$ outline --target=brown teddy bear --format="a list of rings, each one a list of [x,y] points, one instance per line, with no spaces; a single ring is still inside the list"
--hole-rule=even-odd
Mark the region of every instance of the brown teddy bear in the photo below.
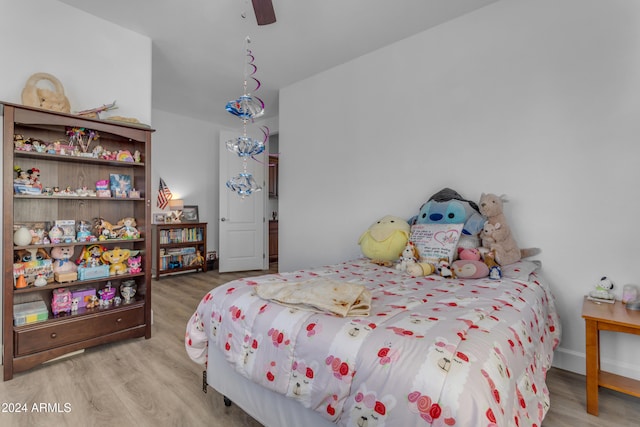
[[[482,193],[479,204],[480,213],[487,218],[487,224],[493,225],[493,230],[490,235],[483,236],[483,240],[488,242],[493,241],[488,248],[495,253],[495,261],[500,265],[507,265],[519,261],[522,257],[521,251],[513,238],[505,216],[503,212],[503,199],[495,194],[488,194]],[[484,231],[492,229],[490,226],[486,226]]]
[[[22,101],[23,105],[67,113],[70,113],[70,104],[68,99],[64,93],[64,89],[60,81],[54,76],[50,74],[40,72],[30,76],[22,92]],[[45,88],[41,88],[37,86],[40,81],[47,81],[54,87],[54,91]]]

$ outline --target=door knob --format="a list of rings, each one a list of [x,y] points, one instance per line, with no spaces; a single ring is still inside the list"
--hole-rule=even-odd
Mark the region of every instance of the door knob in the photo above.
[[[225,220],[226,222],[226,218],[222,217],[220,220],[224,222]]]

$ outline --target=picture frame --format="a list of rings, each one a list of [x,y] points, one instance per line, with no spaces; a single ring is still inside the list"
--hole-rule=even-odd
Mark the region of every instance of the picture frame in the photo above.
[[[155,224],[164,224],[166,221],[167,214],[162,212],[163,213],[153,213],[152,219],[152,223]]]
[[[132,180],[130,175],[120,174],[110,174],[110,180],[109,180],[112,197],[117,198],[127,198],[132,187]]]
[[[182,222],[189,223],[195,223],[199,222],[199,217],[198,206],[196,205],[185,205],[183,208],[182,212],[183,214],[182,218]]]

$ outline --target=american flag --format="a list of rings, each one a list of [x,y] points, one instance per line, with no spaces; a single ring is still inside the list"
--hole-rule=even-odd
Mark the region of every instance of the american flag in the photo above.
[[[164,209],[168,204],[169,200],[172,199],[172,194],[170,190],[162,178],[160,178],[158,194],[157,205],[160,209]]]

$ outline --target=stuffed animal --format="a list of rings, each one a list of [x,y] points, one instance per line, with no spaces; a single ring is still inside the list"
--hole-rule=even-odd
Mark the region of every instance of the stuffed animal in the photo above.
[[[89,301],[87,301],[85,308],[89,309],[94,308],[99,306],[99,300],[97,296],[95,295],[93,295],[89,297]]]
[[[450,264],[448,258],[441,258],[438,262],[438,263],[436,267],[437,270],[439,275],[445,278],[456,278],[455,272],[451,269]]]
[[[118,230],[117,232],[118,238],[125,239],[135,239],[140,237],[140,234],[136,227],[137,224],[134,217],[126,217],[121,219],[114,228]]]
[[[418,214],[409,220],[410,224],[440,223],[453,224],[464,224],[461,236],[458,242],[458,247],[480,247],[480,242],[478,236],[486,220],[481,214],[476,203],[465,199],[457,192],[449,188],[445,188],[431,196],[427,202],[422,205]]]
[[[110,275],[119,275],[127,273],[127,266],[125,262],[130,256],[130,251],[127,249],[122,249],[116,246],[114,249],[103,252],[101,257],[103,261],[111,265],[110,266],[109,271]]]
[[[14,253],[14,262],[26,262],[40,260],[50,259],[49,254],[42,248],[31,248],[27,249],[23,249],[19,250]]]
[[[60,274],[67,273],[72,273],[77,272],[77,266],[71,259],[74,253],[74,246],[56,246],[51,249],[51,256],[54,260],[52,267],[54,273]]]
[[[463,260],[470,260],[477,261],[481,260],[481,255],[479,249],[475,248],[460,248],[460,247],[457,249],[458,253],[458,259]]]
[[[611,300],[615,299],[614,295],[610,291],[614,286],[614,282],[610,279],[605,276],[600,279],[596,285],[595,290],[591,291],[589,294],[590,297],[598,299]]]
[[[489,269],[486,264],[482,261],[476,260],[466,260],[458,259],[452,263],[451,268],[456,278],[470,279],[474,279],[486,277],[489,275]]]
[[[398,264],[396,264],[396,269],[403,271],[407,271],[407,266],[412,263],[416,263],[418,260],[418,253],[416,248],[413,242],[409,241],[406,245],[404,250],[402,252]]]
[[[70,113],[70,105],[69,101],[65,95],[63,86],[59,80],[51,74],[39,72],[30,76],[21,94],[23,105],[61,112]],[[47,81],[53,86],[54,91],[44,88],[38,87],[39,81]]]
[[[491,251],[487,250],[482,252],[482,257],[484,262],[487,266],[489,271],[489,278],[494,280],[498,280],[502,278],[502,270],[498,264],[495,260],[495,254]]]
[[[481,213],[486,217],[488,222],[495,227],[490,236],[495,241],[487,248],[495,253],[495,261],[502,266],[514,263],[518,261],[522,258],[534,255],[541,251],[536,248],[525,249],[521,251],[513,237],[505,216],[503,212],[503,202],[507,199],[503,196],[498,196],[494,194],[487,194],[483,193],[480,198],[479,207]]]
[[[358,243],[360,245],[362,253],[374,263],[382,265],[390,265],[399,258],[409,239],[410,227],[407,221],[401,218],[391,215],[387,215],[370,226],[360,237]]]
[[[139,255],[135,257],[131,257],[127,259],[128,269],[128,273],[133,274],[140,273],[142,271],[141,264],[141,256]]]
[[[436,270],[435,266],[431,263],[417,262],[408,263],[406,270],[407,273],[415,277],[427,276],[433,274]]]
[[[458,259],[452,263],[451,268],[457,278],[464,278],[473,279],[485,277],[489,275],[489,269],[485,263],[481,259],[481,254],[478,248],[458,248]]]
[[[487,221],[484,225],[480,233],[481,242],[483,247],[489,249],[491,245],[495,243],[495,239],[493,237],[493,233],[496,228],[500,228],[500,224],[493,224]]]

